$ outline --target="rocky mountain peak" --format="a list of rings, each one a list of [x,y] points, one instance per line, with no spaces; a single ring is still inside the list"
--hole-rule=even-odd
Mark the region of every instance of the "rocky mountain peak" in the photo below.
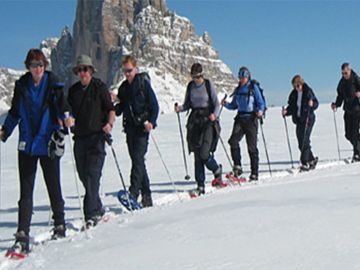
[[[72,33],[67,25],[61,32],[60,39],[48,39],[40,46],[52,62],[52,69],[68,87],[77,80],[71,71],[79,54],[86,54],[90,56],[97,71],[95,76],[106,82],[109,88],[118,86],[124,78],[121,69],[121,60],[124,55],[133,54],[138,60],[140,71],[146,71],[151,75],[152,85],[157,94],[161,109],[164,112],[172,110],[174,101],[181,102],[184,97],[186,86],[190,78],[189,71],[192,64],[199,61],[203,66],[205,76],[211,80],[218,91],[224,90],[229,91],[236,85],[236,81],[230,69],[220,59],[217,51],[213,48],[210,35],[206,32],[201,36],[197,36],[193,25],[189,19],[178,15],[174,12],[168,10],[165,0],[78,0],[75,20]]]

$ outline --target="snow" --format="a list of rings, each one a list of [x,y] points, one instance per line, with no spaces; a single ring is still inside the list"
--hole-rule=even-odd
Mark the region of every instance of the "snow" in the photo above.
[[[19,262],[5,260],[2,255],[12,243],[12,233],[16,231],[17,219],[18,178],[16,155],[17,134],[13,134],[7,143],[1,145],[2,163],[0,229],[0,269],[128,269],[180,270],[187,269],[333,269],[360,269],[359,219],[360,199],[359,164],[348,164],[337,160],[337,151],[332,112],[327,105],[321,105],[317,113],[317,121],[313,132],[312,141],[314,153],[321,158],[317,170],[307,173],[289,172],[290,165],[283,120],[280,114],[280,108],[270,108],[265,119],[264,129],[273,171],[273,178],[269,174],[260,133],[259,146],[261,164],[260,183],[215,190],[207,185],[208,195],[192,201],[184,191],[195,187],[195,182],[183,180],[185,174],[184,170],[176,115],[172,113],[160,116],[159,126],[152,134],[158,145],[178,189],[181,200],[174,192],[154,146],[151,140],[147,160],[147,165],[152,184],[155,207],[126,214],[114,196],[121,186],[111,152],[108,150],[101,189],[104,204],[111,212],[110,220],[89,232],[89,240],[84,234],[69,230],[70,236],[66,239],[37,246],[26,260]],[[66,206],[66,219],[71,226],[77,227],[81,226],[69,146],[62,160],[62,183]],[[31,233],[35,240],[39,241],[48,235],[49,204],[41,174],[38,173],[34,198],[34,212]],[[114,126],[114,145],[126,183],[129,183],[130,164],[120,120]],[[231,132],[234,112],[222,111],[222,136],[225,143]],[[337,112],[337,121],[343,158],[350,156],[350,146],[344,138],[342,113]],[[298,157],[294,127],[287,118],[294,159]],[[220,143],[215,157],[224,165],[225,171],[231,169]],[[242,142],[245,168],[248,175],[249,163],[244,142]],[[191,156],[188,162],[193,180],[193,161]],[[180,120],[185,126],[185,114]],[[207,181],[212,179],[207,173]]]
[[[25,71],[20,71],[7,68],[1,68],[0,66],[0,116],[3,112],[8,111],[11,100],[15,82],[19,77],[25,73]]]

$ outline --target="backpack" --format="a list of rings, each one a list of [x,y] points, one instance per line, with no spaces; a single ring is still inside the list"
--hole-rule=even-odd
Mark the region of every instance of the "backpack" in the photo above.
[[[264,93],[264,89],[260,87],[260,83],[257,80],[253,79],[250,82],[250,86],[249,91],[247,97],[248,95],[248,102],[250,102],[250,96],[254,96],[255,92],[254,87],[255,85],[259,88],[261,96],[262,96],[265,106],[264,114],[267,109],[266,101],[265,98]],[[238,88],[236,88],[230,96],[231,97],[232,97],[237,94],[236,93]],[[255,101],[256,103],[256,100]]]
[[[260,85],[260,84],[257,80],[253,79],[250,83],[249,96],[252,95],[254,95],[254,85],[257,85],[258,89],[259,88],[261,96],[264,102],[265,109],[264,110],[264,114],[267,109],[266,100],[264,94],[264,90]]]
[[[139,81],[140,79],[139,86],[140,90],[142,94],[146,97],[147,97],[145,86],[145,81],[151,82],[151,80],[150,75],[146,72],[142,72],[137,74],[138,78]]]
[[[139,90],[142,96],[144,97],[145,101],[144,112],[135,115],[134,111],[129,101],[129,109],[135,125],[139,126],[143,125],[145,121],[149,120],[150,104],[150,99],[145,86],[145,81],[148,81],[150,84],[151,79],[148,73],[146,72],[140,72],[142,73],[138,73],[136,79],[138,80],[139,86]]]

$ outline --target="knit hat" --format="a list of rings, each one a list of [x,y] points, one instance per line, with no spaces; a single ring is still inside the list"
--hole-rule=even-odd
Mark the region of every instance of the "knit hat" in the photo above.
[[[82,54],[77,57],[76,65],[77,66],[73,67],[73,71],[76,75],[78,70],[79,66],[87,66],[92,68],[95,73],[96,71],[96,70],[93,65],[91,58],[88,55]]]

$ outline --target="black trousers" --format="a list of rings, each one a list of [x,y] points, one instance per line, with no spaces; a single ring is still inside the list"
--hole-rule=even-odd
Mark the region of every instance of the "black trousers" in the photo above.
[[[84,206],[84,214],[86,220],[90,219],[95,216],[103,214],[103,206],[99,195],[100,181],[106,153],[105,152],[105,143],[104,134],[100,133],[84,137],[79,137],[75,138],[74,150],[77,170],[80,179],[85,189]]]
[[[18,164],[20,180],[20,199],[18,202],[19,209],[18,216],[18,231],[23,231],[29,235],[31,219],[33,210],[33,195],[34,185],[37,168],[38,160],[40,160],[40,164],[42,169],[50,201],[55,226],[65,224],[64,217],[64,200],[63,200],[60,182],[60,158],[57,157],[52,159],[46,156],[31,156],[19,151],[18,158]]]
[[[352,144],[353,148],[353,154],[356,155],[360,155],[360,138],[359,131],[360,121],[360,117],[354,116],[347,113],[344,114],[345,130],[345,136],[348,141]]]
[[[235,166],[236,165],[241,165],[241,152],[239,143],[245,135],[248,149],[248,153],[250,158],[251,164],[251,174],[258,175],[259,159],[259,152],[257,146],[258,122],[257,118],[253,116],[241,116],[237,115],[235,119],[231,136],[228,142],[230,146],[231,150],[231,155]]]
[[[301,153],[300,160],[302,165],[304,165],[309,162],[313,160],[314,160],[314,156],[312,152],[310,142],[311,144],[310,138],[311,134],[315,121],[315,119],[309,119],[308,123],[304,122],[297,122],[296,127],[296,132],[298,143],[298,147]]]
[[[211,153],[213,147],[214,135],[214,128],[212,124],[206,124],[202,129],[198,130],[193,130],[200,134],[191,134],[195,137],[202,137],[201,143],[200,147],[195,147],[194,152],[194,158],[195,178],[198,186],[205,187],[205,167],[214,173],[219,169],[219,166],[216,160],[215,161],[214,153]]]
[[[149,134],[140,131],[135,127],[133,128],[127,128],[126,133],[126,139],[129,153],[132,163],[130,179],[131,184],[129,189],[131,194],[136,198],[140,195],[140,191],[142,195],[151,195],[150,182],[147,172],[145,162],[145,156],[147,151],[149,138]]]

